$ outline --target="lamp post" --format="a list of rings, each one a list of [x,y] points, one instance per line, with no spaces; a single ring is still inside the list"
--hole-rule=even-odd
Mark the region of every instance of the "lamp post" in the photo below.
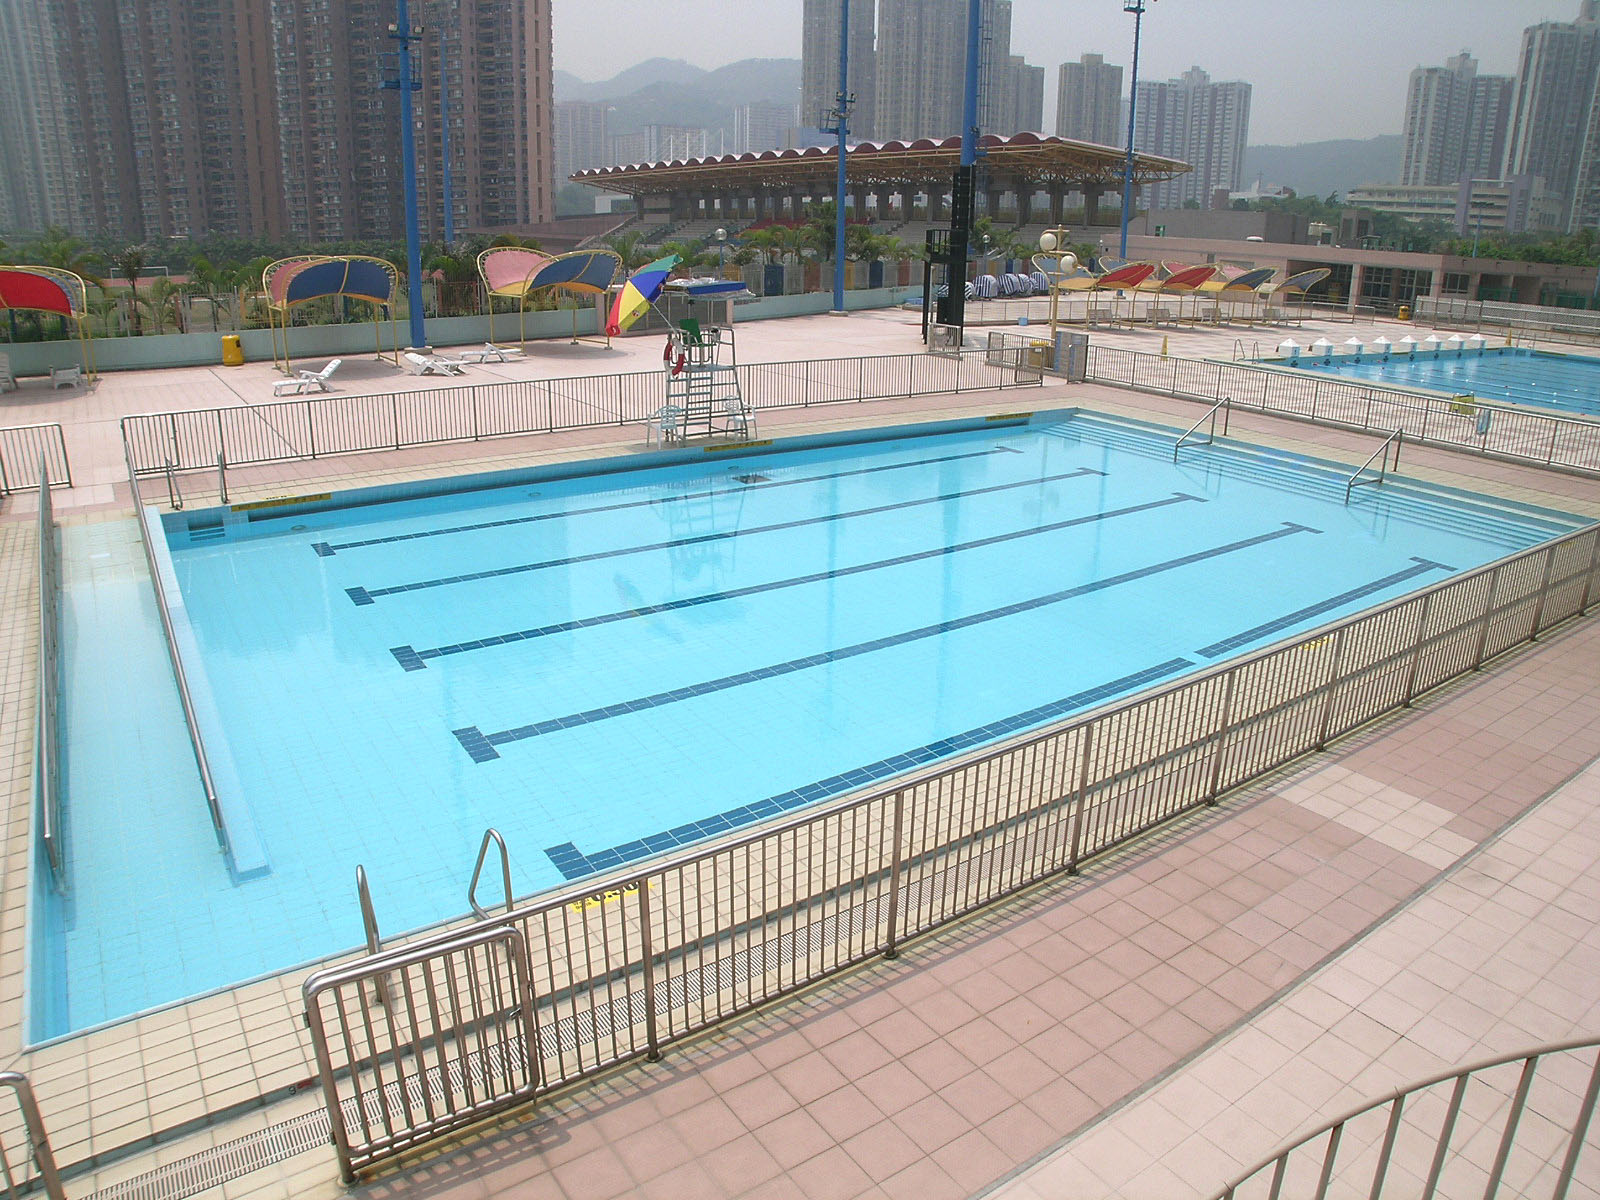
[[[392,86],[400,92],[400,106],[406,235],[407,246],[409,330],[412,348],[420,350],[427,346],[423,306],[415,148],[413,91],[418,85],[412,75],[412,43],[421,39],[422,30],[410,24],[407,0],[396,0],[396,23],[389,25],[389,36],[398,43],[398,77]]]
[[[725,243],[727,232],[725,228],[720,227],[715,230],[714,236],[718,244],[719,270],[719,277],[722,277],[724,270],[724,257]]]
[[[1135,26],[1129,98],[1129,115],[1123,185],[1123,195],[1119,257],[1125,260],[1127,256],[1127,242],[1130,217],[1133,180],[1135,121],[1137,97],[1139,46],[1146,0],[1124,0],[1124,11],[1135,15]]]
[[[1050,281],[1050,323],[1052,348],[1056,344],[1059,322],[1058,307],[1061,282],[1078,268],[1078,258],[1068,249],[1070,233],[1066,227],[1055,227],[1044,231],[1039,237],[1039,249],[1046,260],[1053,260],[1053,268],[1045,271]]]

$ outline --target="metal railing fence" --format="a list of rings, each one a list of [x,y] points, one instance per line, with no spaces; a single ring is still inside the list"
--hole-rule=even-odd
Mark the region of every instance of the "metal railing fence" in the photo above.
[[[1481,331],[1484,327],[1531,331],[1573,339],[1592,339],[1600,337],[1600,312],[1498,301],[1471,300],[1460,298],[1418,296],[1413,307],[1416,320],[1472,326]]]
[[[58,712],[59,690],[59,617],[60,565],[50,492],[49,465],[42,457],[39,465],[38,568],[39,641],[38,650],[34,784],[39,835],[57,890],[66,891],[66,873],[60,806]]]
[[[1087,379],[1209,403],[1228,397],[1234,407],[1387,435],[1399,429],[1407,441],[1587,473],[1600,473],[1600,422],[1561,417],[1514,405],[1497,405],[1471,397],[1445,397],[1307,372],[1279,370],[1240,363],[1172,357],[1091,344]]]
[[[1600,1039],[1589,1038],[1550,1044],[1441,1073],[1352,1110],[1288,1144],[1228,1184],[1213,1200],[1244,1200],[1251,1197],[1314,1197],[1363,1195],[1378,1200],[1385,1195],[1410,1197],[1477,1196],[1492,1200],[1504,1189],[1511,1195],[1565,1200],[1586,1143],[1600,1087]]]
[[[134,415],[123,418],[121,430],[135,476],[174,472],[216,470],[220,455],[229,467],[544,432],[644,423],[666,402],[662,371],[530,380],[379,394],[304,398],[233,407]],[[738,364],[737,372],[746,406],[760,410],[1039,385],[1043,376],[1017,356],[1015,362],[993,363],[979,350],[948,357],[917,353],[850,358]]]
[[[70,468],[62,427],[59,423],[0,427],[0,495],[37,485],[41,457],[45,462],[50,486],[72,486]]]
[[[42,1192],[48,1200],[65,1200],[65,1195],[45,1127],[28,1079],[19,1072],[0,1072],[0,1088],[11,1092],[15,1099],[15,1108],[0,1113],[0,1194],[11,1200]],[[13,1149],[20,1139],[26,1143],[26,1154],[13,1157]]]
[[[515,929],[527,951],[529,994],[537,998],[537,1091],[556,1087],[638,1056],[657,1057],[664,1046],[876,955],[893,956],[901,942],[1092,859],[1338,737],[1589,608],[1600,571],[1600,526],[1591,526],[1312,632],[1174,682],[1161,682],[1193,665],[1186,658],[1155,664],[1107,687],[1144,690],[1037,733],[903,780],[885,791],[824,806],[703,849],[605,876],[487,917],[469,929]],[[416,962],[457,954],[460,932],[435,935],[408,948]],[[383,1046],[383,1024],[365,1010],[355,1042]],[[348,969],[369,976],[387,968],[381,956]],[[418,1070],[423,1058],[399,1046],[392,1055]],[[359,1158],[340,1148],[344,1170],[359,1169]],[[422,1028],[450,1023],[445,1016],[424,1014]]]

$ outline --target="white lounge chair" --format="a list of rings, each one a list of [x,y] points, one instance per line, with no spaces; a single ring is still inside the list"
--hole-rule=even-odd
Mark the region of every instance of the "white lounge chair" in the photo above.
[[[16,389],[18,385],[11,369],[8,355],[0,353],[0,393]]]
[[[301,394],[311,390],[329,391],[328,381],[342,363],[342,359],[337,358],[328,362],[321,371],[301,369],[296,378],[281,380],[274,383],[273,392],[274,396],[292,393]]]
[[[502,347],[489,342],[479,348],[471,349],[461,352],[460,357],[464,362],[473,363],[504,362],[524,356],[521,347]]]
[[[411,372],[418,376],[430,374],[443,375],[458,375],[464,373],[465,363],[460,359],[445,358],[437,355],[425,355],[410,351],[406,351],[404,357],[410,365]]]

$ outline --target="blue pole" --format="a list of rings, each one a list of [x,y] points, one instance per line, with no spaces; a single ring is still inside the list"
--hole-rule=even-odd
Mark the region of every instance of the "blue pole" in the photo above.
[[[973,167],[976,161],[978,129],[978,87],[980,44],[980,0],[969,0],[964,89],[963,124],[960,164],[964,167]]]
[[[447,48],[444,26],[441,26],[438,46],[441,126],[441,149],[443,161],[443,190],[444,202],[443,233],[446,247],[452,247],[455,242],[452,177],[449,128],[449,92],[447,80]]]
[[[1130,221],[1133,178],[1135,123],[1140,35],[1144,8],[1144,0],[1127,0],[1124,10],[1133,12],[1135,16],[1135,31],[1130,86],[1129,117],[1123,187],[1123,195],[1119,257],[1126,261],[1127,253],[1128,225]]]
[[[837,97],[837,157],[835,252],[835,263],[833,277],[833,312],[844,312],[844,297],[846,152],[847,126],[850,100],[848,85],[849,0],[842,0],[839,66],[839,85]]]
[[[396,0],[397,19],[391,34],[399,43],[399,84],[402,130],[402,163],[405,191],[405,211],[408,269],[409,334],[412,348],[427,346],[423,307],[414,126],[412,39],[407,0]]]

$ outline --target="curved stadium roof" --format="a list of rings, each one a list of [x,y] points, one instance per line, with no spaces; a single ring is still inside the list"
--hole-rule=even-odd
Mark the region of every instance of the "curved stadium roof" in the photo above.
[[[635,196],[703,187],[728,189],[759,187],[831,192],[835,182],[837,155],[835,147],[811,147],[587,169],[572,175],[572,180]],[[1121,182],[1126,154],[1123,149],[1033,133],[1022,133],[1007,137],[988,135],[980,138],[981,166],[992,173],[1022,176],[1041,186],[1058,183],[1072,190],[1088,185],[1110,186]],[[847,183],[858,186],[948,184],[960,158],[960,137],[904,141],[864,142],[847,147],[846,165]],[[1134,181],[1140,183],[1170,179],[1193,169],[1187,162],[1148,154],[1134,155]]]

